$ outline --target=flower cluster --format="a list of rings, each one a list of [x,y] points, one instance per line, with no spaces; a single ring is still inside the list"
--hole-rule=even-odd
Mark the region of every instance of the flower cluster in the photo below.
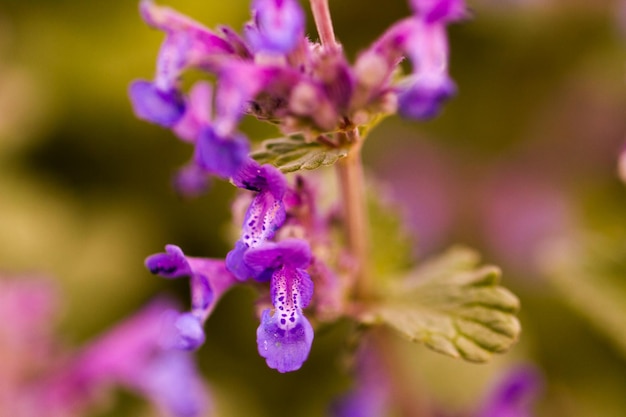
[[[252,19],[245,25],[242,36],[228,26],[212,30],[171,9],[143,0],[140,5],[141,15],[149,25],[166,33],[160,50],[154,79],[134,81],[130,87],[130,95],[135,113],[140,118],[170,129],[182,140],[194,145],[193,159],[178,175],[175,183],[182,193],[195,194],[205,189],[211,176],[229,179],[236,187],[253,193],[242,223],[240,237],[224,261],[187,257],[177,246],[167,245],[166,252],[148,257],[146,264],[150,271],[168,278],[191,276],[192,311],[171,319],[171,343],[182,349],[195,349],[205,340],[202,326],[222,293],[235,283],[246,281],[268,282],[272,307],[263,311],[257,334],[258,350],[269,366],[283,373],[299,369],[308,356],[313,338],[313,327],[302,311],[310,304],[315,304],[320,316],[330,315],[340,307],[342,290],[336,279],[335,272],[315,249],[321,231],[329,227],[317,210],[308,185],[301,178],[291,185],[280,170],[270,165],[261,165],[250,157],[250,143],[238,129],[239,120],[246,114],[274,123],[285,136],[300,134],[308,142],[349,148],[360,141],[359,130],[381,116],[397,112],[404,117],[423,120],[434,116],[456,89],[447,72],[448,57],[446,25],[467,15],[462,0],[411,0],[412,15],[394,24],[350,65],[339,45],[324,27],[319,28],[321,42],[313,42],[305,36],[305,14],[297,0],[253,0]],[[183,90],[182,76],[187,69],[197,69],[216,76],[215,87],[201,80],[187,92]],[[399,64],[406,56],[411,61],[412,73],[398,77]],[[314,15],[319,12],[319,2],[312,1]],[[289,233],[287,225],[295,226],[301,233]]]

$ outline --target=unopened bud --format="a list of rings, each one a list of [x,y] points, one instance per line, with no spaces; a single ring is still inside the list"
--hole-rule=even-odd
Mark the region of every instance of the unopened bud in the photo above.
[[[290,110],[294,113],[300,115],[310,115],[319,107],[319,96],[314,86],[308,83],[299,83],[294,88],[291,95],[290,104]]]
[[[389,69],[387,63],[383,57],[376,53],[372,52],[369,52],[359,57],[355,65],[355,69],[356,77],[359,83],[367,87],[374,87],[380,85],[388,75]]]

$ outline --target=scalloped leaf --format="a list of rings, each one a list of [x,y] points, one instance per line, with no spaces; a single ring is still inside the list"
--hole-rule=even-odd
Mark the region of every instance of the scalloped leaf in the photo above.
[[[317,142],[308,142],[301,136],[297,135],[282,138],[270,139],[263,141],[260,149],[252,153],[251,157],[261,164],[271,164],[275,166],[284,173],[293,172],[301,170],[312,170],[324,166],[332,165],[341,158],[345,157],[348,153],[348,147],[335,147]]]
[[[495,266],[478,267],[479,257],[475,252],[464,248],[453,248],[439,257],[426,262],[410,273],[404,280],[396,281],[392,287],[360,317],[365,324],[385,324],[411,340],[422,343],[440,353],[474,362],[486,362],[495,353],[505,353],[517,340],[522,326],[515,315],[519,308],[519,300],[513,293],[498,285],[501,271]]]

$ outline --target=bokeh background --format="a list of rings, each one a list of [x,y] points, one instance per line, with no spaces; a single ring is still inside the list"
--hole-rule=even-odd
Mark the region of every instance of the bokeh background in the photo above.
[[[496,376],[515,363],[534,363],[545,376],[545,391],[537,406],[537,416],[625,416],[626,406],[626,190],[617,175],[617,160],[626,138],[626,2],[602,0],[469,0],[474,18],[450,28],[451,72],[460,92],[434,122],[412,124],[392,116],[373,131],[365,147],[366,168],[386,198],[396,204],[416,239],[415,256],[425,257],[458,242],[481,250],[485,260],[504,268],[504,284],[521,296],[523,333],[520,343],[508,354],[487,365],[472,365],[439,356],[418,345],[396,342],[413,374],[416,395],[443,405],[451,416],[472,414]],[[6,275],[45,275],[55,282],[63,298],[62,313],[49,321],[66,344],[78,347],[159,294],[170,294],[187,303],[187,283],[156,279],[143,268],[143,258],[173,242],[196,256],[222,257],[229,249],[229,207],[234,191],[229,184],[216,183],[205,197],[183,200],[171,188],[171,176],[189,157],[192,150],[169,132],[135,119],[126,94],[130,80],[151,77],[162,34],[147,27],[139,17],[135,0],[0,0],[0,270]],[[280,375],[268,369],[256,353],[253,291],[243,288],[229,292],[207,325],[208,342],[198,353],[201,368],[212,387],[221,415],[232,416],[324,415],[326,403],[350,384],[341,367],[342,325],[318,333],[309,362],[296,374]],[[410,13],[405,1],[331,0],[337,35],[351,58],[392,23]],[[249,17],[248,1],[173,0],[166,3],[212,27],[225,23],[239,30]],[[148,415],[146,403],[121,389],[93,413],[98,416]],[[276,134],[271,128],[246,119],[243,129],[252,137],[263,138]]]

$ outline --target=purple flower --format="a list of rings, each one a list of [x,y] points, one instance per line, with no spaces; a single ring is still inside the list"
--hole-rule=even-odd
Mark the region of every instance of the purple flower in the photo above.
[[[379,354],[368,340],[364,340],[357,351],[355,365],[355,380],[352,389],[331,405],[331,416],[336,417],[377,417],[387,415],[388,409],[391,402],[391,385],[389,376],[381,362]]]
[[[468,13],[465,4],[464,0],[410,0],[410,4],[416,14],[423,18],[426,23],[430,23],[441,22],[445,23],[459,20],[467,17]]]
[[[157,68],[155,82],[157,89],[166,91],[177,87],[181,72],[189,68],[214,69],[224,57],[232,56],[235,50],[227,41],[199,23],[169,8],[157,6],[150,0],[143,0],[140,4],[140,12],[146,23],[155,28],[166,32],[166,38],[161,48],[157,62]]]
[[[143,0],[140,4],[140,11],[145,21],[153,27],[166,32],[166,38],[160,50],[154,83],[140,79],[132,83],[130,89],[130,95],[135,113],[141,119],[167,127],[172,127],[184,115],[185,105],[179,89],[179,81],[181,73],[188,68],[194,67],[211,69],[215,68],[224,56],[233,55],[235,50],[228,42],[200,24],[166,7],[157,6],[150,0]]]
[[[135,114],[140,119],[160,125],[164,127],[170,127],[176,124],[181,118],[185,111],[185,103],[181,94],[176,89],[169,89],[161,90],[156,87],[154,83],[143,80],[138,80],[130,84],[129,93]]]
[[[193,197],[198,196],[205,192],[210,186],[211,183],[210,178],[210,174],[208,173],[194,162],[192,162],[180,169],[176,174],[173,180],[173,185],[176,191],[183,196],[188,196]]]
[[[453,82],[445,75],[438,77],[429,77],[417,75],[410,83],[399,91],[398,98],[398,104],[399,114],[407,119],[426,120],[431,119],[439,114],[442,104],[455,94],[456,88]]]
[[[90,343],[77,354],[72,355],[71,361],[50,376],[39,380],[30,392],[32,397],[29,401],[36,415],[70,415],[85,409],[89,403],[97,397],[99,392],[114,385],[122,385],[149,398],[165,415],[179,417],[191,417],[205,415],[210,406],[210,399],[206,388],[193,363],[192,357],[188,353],[164,348],[161,343],[164,313],[172,309],[173,304],[166,300],[157,300]]]
[[[410,35],[407,39],[405,49],[407,54],[413,65],[413,73],[409,82],[400,89],[398,100],[400,115],[407,118],[422,120],[434,117],[439,111],[443,102],[450,98],[455,92],[455,85],[450,79],[447,72],[448,60],[448,49],[446,32],[444,24],[427,24],[415,19]]]
[[[145,263],[150,272],[168,278],[190,277],[191,297],[191,313],[177,314],[169,314],[166,320],[165,344],[185,350],[192,350],[198,348],[204,341],[205,337],[202,327],[204,323],[208,318],[221,297],[236,281],[235,277],[226,269],[224,261],[210,259],[187,257],[177,245],[166,245],[166,252],[149,256]]]
[[[245,136],[238,134],[234,134],[230,136],[222,136],[217,133],[213,127],[206,127],[200,131],[196,145],[194,160],[196,164],[206,172],[225,178],[233,177],[240,169],[248,156],[249,150],[249,144]]]
[[[189,94],[188,103],[186,110],[182,116],[174,126],[172,130],[177,136],[183,140],[191,143],[195,143],[202,129],[211,124],[212,104],[213,95],[212,94],[212,87],[209,83],[200,81],[194,84]]]
[[[270,295],[274,308],[272,312],[268,309],[263,311],[260,325],[257,331],[257,343],[259,354],[266,359],[268,366],[283,373],[298,370],[307,358],[310,350],[313,338],[313,329],[301,310],[310,304],[313,293],[313,283],[309,275],[305,270],[311,262],[311,254],[309,245],[306,241],[297,239],[289,239],[276,243],[267,242],[260,247],[248,250],[244,257],[247,264],[255,271],[271,271],[271,286]]]
[[[527,366],[520,366],[509,371],[496,385],[484,403],[477,417],[530,417],[534,415],[531,411],[531,407],[541,391],[542,387],[542,377],[535,368]]]
[[[251,277],[260,278],[246,263],[244,255],[248,249],[257,247],[272,238],[284,222],[286,217],[283,199],[287,189],[287,184],[283,174],[277,169],[270,165],[260,165],[250,158],[233,178],[235,186],[257,192],[250,204],[244,218],[240,240],[236,243],[235,248],[226,256],[226,264],[229,270],[240,280],[245,280]]]
[[[241,60],[233,60],[222,66],[219,72],[216,93],[216,119],[214,123],[217,130],[222,134],[229,134],[233,132],[243,114],[247,111],[250,104],[262,91],[273,97],[284,97],[289,93],[295,84],[302,76],[299,72],[287,67],[272,65],[263,65]],[[268,112],[276,111],[276,108],[268,108]]]
[[[298,2],[294,0],[255,0],[252,5],[252,9],[254,17],[254,22],[246,27],[246,33],[248,40],[255,50],[260,51],[265,51],[285,54],[291,51],[304,36],[304,32],[305,20],[304,13]]]

